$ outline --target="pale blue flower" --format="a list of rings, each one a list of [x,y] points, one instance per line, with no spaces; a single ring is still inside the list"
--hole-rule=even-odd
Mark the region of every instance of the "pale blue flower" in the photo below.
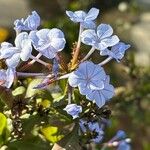
[[[109,99],[111,99],[114,95],[114,88],[110,83],[109,84],[110,80],[109,76],[106,76],[105,79],[104,81],[103,79],[104,85],[105,86],[101,89],[97,90],[92,90],[88,91],[87,95],[86,93],[86,98],[90,100],[95,102],[100,109]]]
[[[32,30],[36,30],[40,25],[40,17],[37,13],[36,11],[32,11],[32,14],[28,16],[24,21],[23,17],[20,21],[19,19],[14,22],[15,28],[14,26],[15,30],[16,30],[20,32],[20,31],[24,30],[28,31]]]
[[[99,13],[99,10],[95,8],[91,8],[88,13],[84,13],[86,12],[79,10],[81,11],[76,11],[74,12],[70,11],[66,11],[66,14],[71,18],[69,19],[76,23],[80,22],[83,27],[86,28],[95,28],[95,24],[94,21],[97,17]]]
[[[103,50],[109,47],[116,45],[119,41],[119,40],[118,36],[114,35],[111,34],[113,34],[113,30],[111,26],[107,24],[100,24],[97,28],[97,30],[96,31],[92,29],[89,29],[82,32],[81,36],[81,40],[84,44],[89,45],[93,47],[98,50]]]
[[[121,140],[126,138],[126,133],[122,130],[118,130],[116,134],[109,142],[112,143],[115,141]]]
[[[17,36],[15,40],[15,48],[12,44],[5,42],[4,41],[1,45],[0,52],[0,59],[6,59],[6,63],[8,67],[15,68],[19,63],[21,58],[22,61],[27,61],[30,57],[32,50],[31,41],[28,37],[28,33],[24,32],[23,32],[18,35]]]
[[[65,40],[63,32],[59,29],[55,28],[51,29],[52,30],[48,29],[42,29],[38,31],[31,31],[29,35],[32,41],[34,48],[46,57],[50,59],[54,58],[58,52],[63,50],[65,46],[66,41]]]
[[[6,70],[1,69],[0,72],[0,85],[5,87],[10,88],[14,80],[15,74],[15,70],[11,68],[9,68]]]
[[[93,142],[97,143],[101,142],[103,138],[104,132],[100,126],[98,122],[87,122],[86,120],[82,119],[81,118],[79,124],[82,131],[83,132],[85,133],[86,132],[89,130],[92,132],[94,132],[98,135],[96,135],[90,140]]]
[[[78,69],[77,70],[72,72],[69,77],[69,82],[70,86],[74,87],[78,87],[81,94],[83,95],[87,95],[90,91],[91,90],[97,90],[102,89],[104,88],[104,84],[103,80],[105,79],[106,75],[104,70],[101,66],[97,65],[92,62],[88,61],[86,61],[80,64]]]
[[[131,146],[128,144],[130,143],[128,143],[124,140],[122,141],[120,141],[118,146],[117,150],[131,150]]]
[[[117,59],[115,60],[119,62],[124,56],[125,52],[129,47],[130,49],[130,45],[128,44],[122,43],[124,42],[119,42],[119,43],[115,45],[110,49],[112,50],[106,49],[102,51],[100,51],[100,55],[105,56],[107,55],[115,59]]]
[[[69,82],[70,86],[74,87],[78,87],[80,92],[82,95],[86,95],[86,98],[90,100],[95,102],[97,105],[97,106],[101,108],[105,103],[107,101],[114,96],[114,87],[108,82],[110,81],[109,76],[106,76],[104,69],[100,66],[88,61],[85,61],[79,65],[79,68],[75,71],[72,72],[69,77]]]
[[[96,132],[97,134],[98,135],[91,139],[91,141],[92,141],[96,143],[97,143],[101,142],[103,138],[104,132],[100,127],[99,123],[97,122],[89,122],[88,125],[88,129],[89,127],[90,131]]]
[[[82,111],[82,107],[78,105],[74,104],[69,104],[62,110],[64,110],[70,115],[74,118],[72,119],[75,119],[79,117],[79,113],[83,112]]]
[[[126,138],[126,133],[122,130],[118,130],[115,136],[117,139],[122,139]]]

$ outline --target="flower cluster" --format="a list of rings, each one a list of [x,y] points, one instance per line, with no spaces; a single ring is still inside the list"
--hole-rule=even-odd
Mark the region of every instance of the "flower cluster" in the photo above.
[[[73,95],[76,88],[80,94],[92,105],[95,103],[98,110],[104,106],[115,94],[115,90],[113,86],[110,82],[110,77],[104,70],[103,66],[111,60],[114,59],[118,62],[122,59],[126,51],[131,45],[121,42],[117,35],[113,35],[113,30],[111,26],[107,24],[100,24],[96,27],[95,19],[96,19],[99,13],[99,10],[95,8],[91,8],[87,13],[83,11],[66,11],[67,16],[69,16],[70,20],[80,25],[79,35],[77,45],[72,58],[68,65],[64,64],[69,68],[63,70],[58,53],[62,51],[65,47],[66,42],[64,34],[61,30],[57,28],[47,29],[37,29],[40,25],[40,17],[34,10],[26,19],[16,20],[14,23],[15,27],[14,28],[16,32],[16,37],[13,46],[11,43],[5,42],[1,43],[0,50],[0,59],[4,59],[7,65],[7,70],[0,69],[0,85],[5,87],[10,88],[13,83],[15,76],[36,76],[40,77],[42,75],[39,73],[24,73],[17,71],[19,65],[22,61],[29,63],[27,61],[31,60],[30,64],[32,64],[36,61],[40,63],[46,67],[52,66],[52,72],[49,74],[44,74],[44,78],[43,82],[35,87],[33,88],[43,88],[51,83],[59,80],[68,79],[66,86],[68,90],[65,94],[68,93],[68,104],[63,110],[67,112],[73,119],[80,120],[79,123],[82,132],[84,133],[88,131],[93,132],[92,136],[91,141],[98,143],[102,141],[104,134],[104,129],[101,124],[98,120],[91,119],[91,121],[85,120],[88,118],[81,117],[84,112],[84,108],[83,107],[78,104],[73,103],[74,97]],[[118,141],[118,150],[122,149],[122,147],[126,147],[126,149],[130,149],[128,145],[124,139],[121,138],[126,135],[121,131],[120,131],[107,143],[111,145],[114,141]],[[92,54],[96,50],[98,50],[100,55],[108,57],[103,61],[97,64],[92,61],[87,60]],[[82,43],[86,45],[91,46],[91,48],[83,58],[79,60],[80,46]],[[52,60],[53,64],[52,65],[40,59],[41,55],[45,57]],[[36,50],[38,52],[37,56],[33,56],[33,50]],[[104,117],[100,117],[101,120]],[[90,108],[86,109],[89,111]],[[61,72],[59,73],[60,68]]]
[[[4,59],[5,60],[8,67],[8,70],[13,70],[15,71],[18,65],[23,61],[25,62],[29,60],[29,59],[33,59],[33,60],[46,65],[46,63],[40,60],[39,57],[43,56],[42,55],[50,59],[52,59],[56,57],[58,52],[62,50],[65,46],[66,41],[65,40],[63,32],[59,29],[55,28],[51,29],[42,29],[38,31],[37,28],[39,27],[40,23],[40,18],[37,12],[33,11],[31,15],[28,16],[24,21],[23,17],[21,20],[17,20],[14,22],[16,33],[17,34],[14,43],[16,44],[14,45],[10,44],[12,43],[5,42],[1,43],[0,50],[0,59]],[[38,57],[33,56],[32,53],[33,49],[32,47],[39,52]],[[13,82],[10,82],[9,86],[5,86],[8,88],[12,85]]]

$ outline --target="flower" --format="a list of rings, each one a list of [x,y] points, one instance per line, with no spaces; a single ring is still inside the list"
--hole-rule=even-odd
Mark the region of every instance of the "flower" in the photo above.
[[[70,11],[66,11],[66,14],[69,16],[70,20],[71,20],[76,23],[80,22],[83,27],[88,28],[95,28],[95,24],[94,21],[97,17],[99,13],[99,10],[95,8],[91,8],[88,13],[84,13],[86,12],[79,10],[81,11],[76,11],[74,12]]]
[[[93,133],[93,132],[97,134],[92,135],[92,137],[91,141],[92,141],[96,143],[100,143],[98,142],[102,141],[104,133],[104,132],[100,126],[98,122],[87,122],[86,120],[82,119],[81,118],[79,124],[82,131],[82,132],[86,133],[84,132],[88,132],[86,131],[89,130]]]
[[[122,140],[121,142],[120,140],[117,150],[131,150],[131,146],[124,140]]]
[[[38,31],[31,31],[29,35],[35,49],[41,53],[41,54],[50,59],[54,58],[56,56],[57,52],[62,51],[64,49],[66,41],[65,40],[63,32],[59,29],[55,28],[51,29],[52,30],[48,29],[42,29]]]
[[[82,111],[82,107],[78,105],[74,104],[69,104],[62,110],[64,110],[70,115],[74,118],[72,119],[75,119],[79,117],[79,113],[83,112]]]
[[[114,95],[114,88],[110,83],[109,85],[110,79],[108,75],[107,77],[106,75],[105,80],[103,80],[104,84],[104,87],[102,89],[96,90],[91,90],[86,94],[86,98],[92,101],[96,101],[95,102],[100,109],[106,102],[107,101],[113,97]]]
[[[86,61],[80,64],[78,69],[77,70],[72,72],[69,77],[69,82],[70,86],[75,87],[77,87],[78,85],[79,90],[82,95],[86,95],[91,91],[89,90],[94,90],[103,89],[104,85],[103,79],[104,80],[106,75],[104,70],[101,66],[97,65],[92,62],[88,61]]]
[[[11,68],[9,68],[6,70],[1,69],[0,72],[0,85],[5,87],[10,88],[14,80],[15,74],[15,70]]]
[[[92,29],[89,29],[82,32],[81,36],[81,40],[84,44],[89,45],[90,45],[96,49],[101,51],[109,47],[113,46],[119,42],[119,38],[115,35],[112,36],[113,32],[113,30],[111,26],[107,24],[100,24],[97,28],[97,30],[96,31]]]
[[[117,139],[122,139],[126,138],[126,133],[122,130],[118,130],[115,136]]]
[[[17,36],[15,40],[15,47],[11,44],[7,42],[3,42],[1,45],[0,54],[0,59],[6,59],[6,63],[8,67],[13,68],[14,68],[19,64],[20,58],[23,61],[27,61],[30,57],[32,50],[31,41],[28,37],[28,33],[27,32],[23,32],[18,35]]]
[[[14,22],[15,28],[14,26],[15,30],[16,30],[20,32],[20,31],[24,30],[28,31],[32,30],[36,30],[40,24],[40,17],[37,13],[36,11],[32,11],[32,15],[29,15],[24,21],[23,17],[21,20],[17,20]]]
[[[100,143],[98,142],[102,141],[104,133],[102,129],[101,130],[100,126],[98,122],[89,122],[88,125],[88,129],[89,127],[90,131],[95,132],[97,133],[96,137],[94,137],[90,140],[96,143]]]
[[[88,61],[86,61],[80,64],[78,69],[70,74],[68,81],[69,81],[70,86],[74,87],[78,87],[80,92],[82,95],[86,95],[86,98],[96,103],[98,107],[102,107],[105,103],[108,100],[113,97],[114,93],[114,87],[110,84],[109,83],[109,76],[106,76],[104,69],[100,66]]]
[[[115,45],[110,49],[112,50],[106,49],[102,51],[100,51],[100,55],[104,56],[107,55],[115,59],[117,59],[115,60],[119,62],[124,56],[125,52],[129,47],[130,49],[130,45],[128,44],[122,43],[124,42],[119,42],[119,43]]]

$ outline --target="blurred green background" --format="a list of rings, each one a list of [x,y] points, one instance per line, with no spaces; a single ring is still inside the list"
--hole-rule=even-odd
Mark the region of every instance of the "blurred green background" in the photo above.
[[[0,42],[6,41],[13,42],[15,36],[15,32],[13,29],[13,21],[20,18],[25,17],[29,14],[34,10],[38,12],[41,17],[42,21],[42,25],[41,26],[49,28],[57,27],[63,30],[67,41],[64,54],[69,58],[73,42],[77,41],[78,31],[78,25],[73,23],[69,19],[65,14],[65,10],[88,10],[92,7],[100,8],[100,14],[97,20],[97,23],[107,23],[112,25],[114,29],[115,34],[119,35],[121,40],[131,44],[131,48],[126,54],[125,58],[123,60],[120,64],[113,62],[105,66],[105,70],[110,74],[113,84],[116,88],[116,95],[111,102],[110,105],[112,112],[112,125],[107,132],[109,138],[115,133],[117,129],[122,129],[126,131],[128,135],[132,140],[131,144],[134,150],[150,150],[150,89],[150,19],[150,0],[129,0],[125,1],[119,0],[0,0]],[[93,56],[94,60],[98,62],[100,61],[96,52]],[[82,47],[82,51],[86,52],[87,47]]]

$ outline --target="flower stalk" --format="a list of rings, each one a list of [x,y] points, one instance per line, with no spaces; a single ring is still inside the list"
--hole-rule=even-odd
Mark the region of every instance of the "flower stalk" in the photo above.
[[[75,52],[73,57],[72,62],[71,68],[74,68],[77,62],[80,51],[81,41],[81,37],[80,36],[83,31],[83,27],[80,23],[79,33],[77,45]]]

